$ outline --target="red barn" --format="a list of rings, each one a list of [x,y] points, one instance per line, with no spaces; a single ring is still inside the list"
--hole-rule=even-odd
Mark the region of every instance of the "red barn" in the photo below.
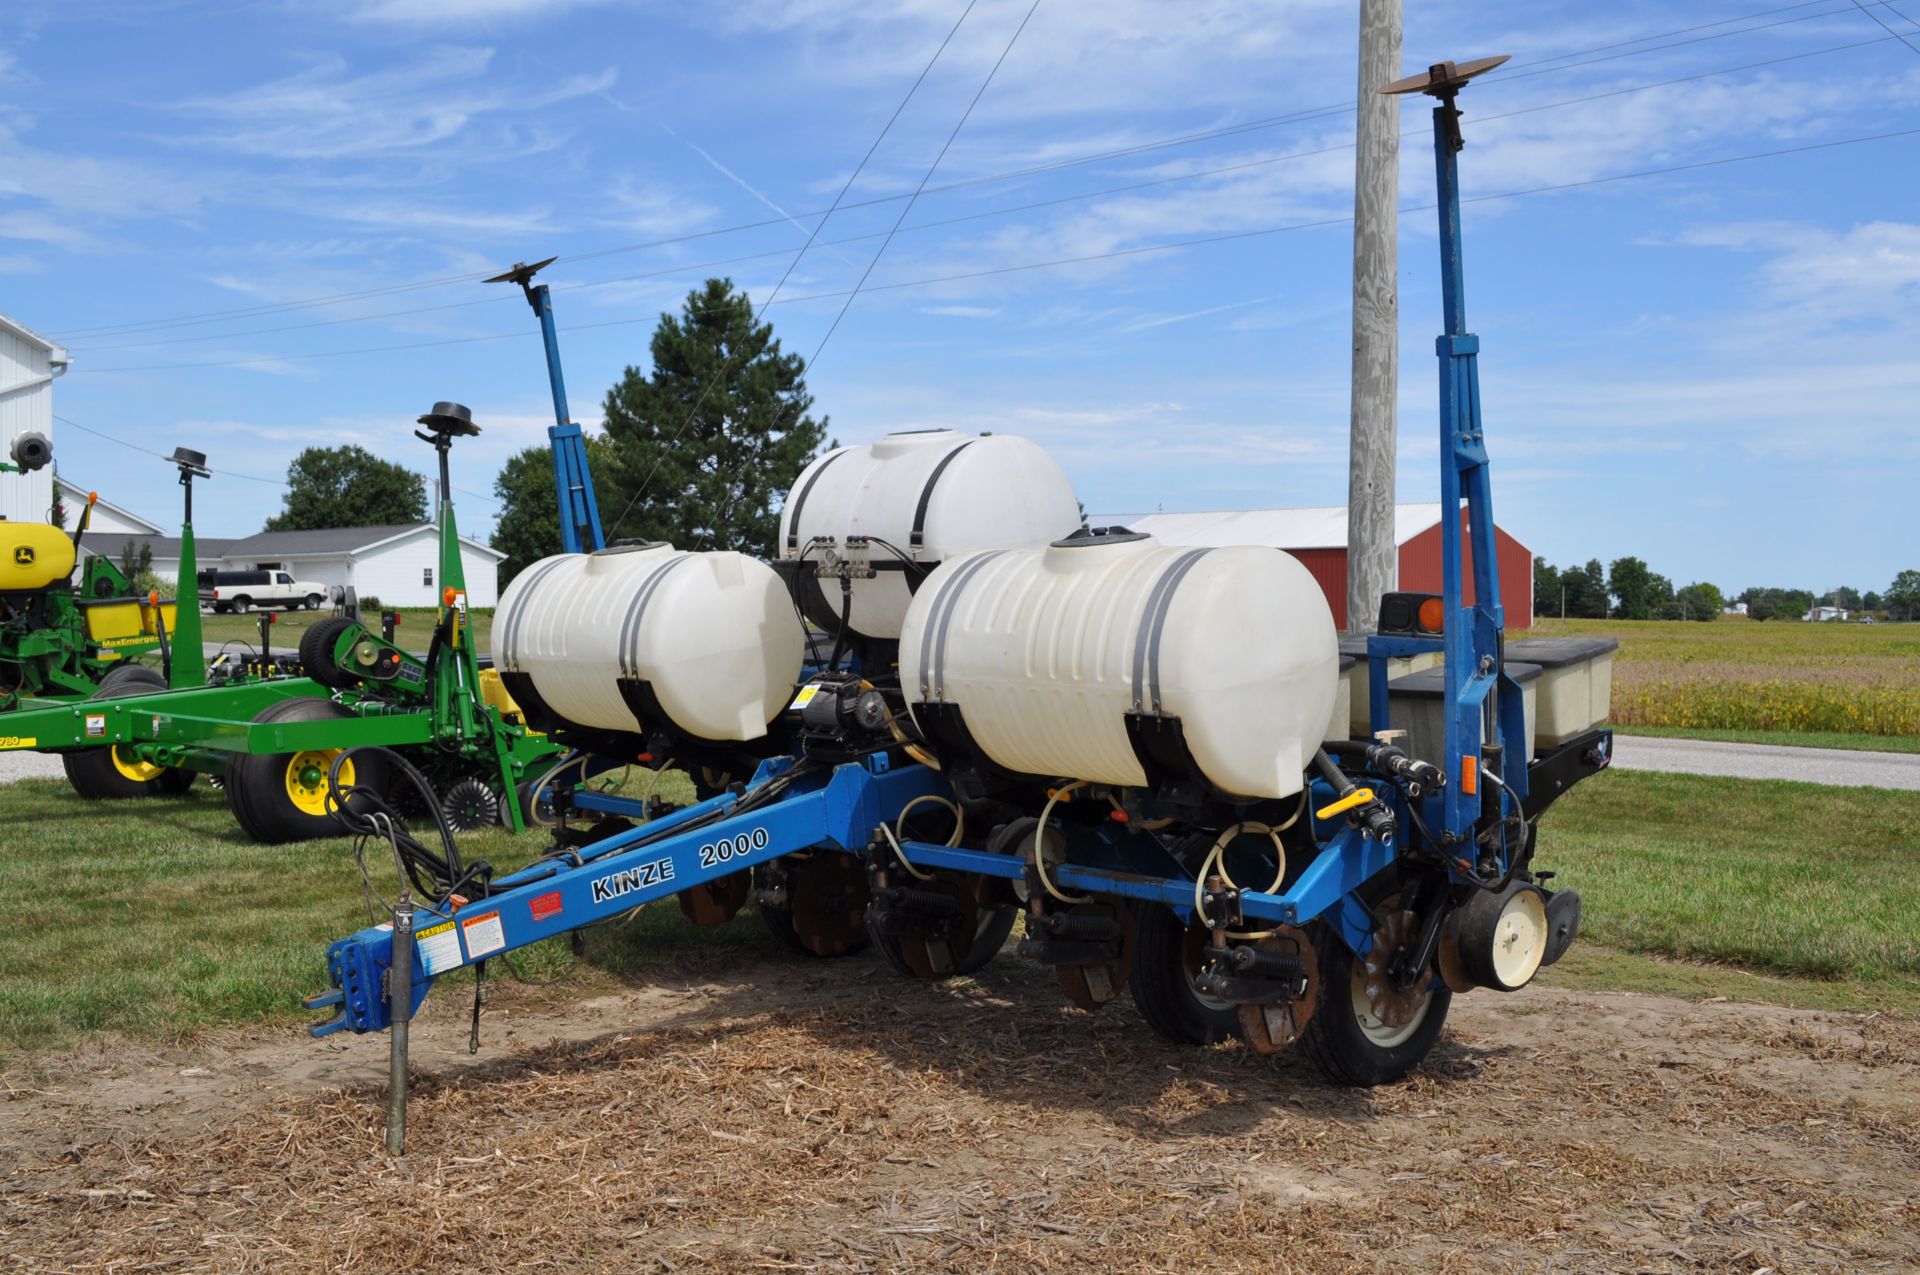
[[[1167,544],[1203,546],[1266,545],[1286,550],[1304,564],[1327,594],[1337,628],[1346,630],[1348,508],[1330,507],[1189,513],[1156,513],[1127,520],[1131,529],[1152,534]],[[1441,503],[1398,504],[1395,513],[1400,590],[1441,593]],[[1501,527],[1495,526],[1502,599],[1508,629],[1530,628],[1533,605],[1532,553]],[[1467,564],[1467,598],[1474,599],[1471,560]],[[1466,526],[1466,510],[1461,510],[1462,526]]]

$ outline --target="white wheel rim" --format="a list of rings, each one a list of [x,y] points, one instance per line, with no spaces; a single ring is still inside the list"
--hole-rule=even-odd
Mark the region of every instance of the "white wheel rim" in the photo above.
[[[1543,899],[1536,890],[1524,889],[1515,893],[1507,902],[1496,925],[1492,955],[1493,970],[1504,988],[1517,988],[1528,982],[1539,969],[1546,949],[1549,931]]]
[[[1369,1041],[1378,1046],[1390,1049],[1405,1043],[1418,1031],[1429,1011],[1432,1003],[1432,991],[1429,987],[1423,991],[1418,1005],[1405,1023],[1397,1027],[1388,1025],[1375,1015],[1366,992],[1368,975],[1364,961],[1356,958],[1350,983],[1350,999],[1357,1024]]]

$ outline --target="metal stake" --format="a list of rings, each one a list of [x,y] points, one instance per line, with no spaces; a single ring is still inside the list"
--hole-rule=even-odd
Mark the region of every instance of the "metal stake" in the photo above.
[[[388,980],[390,1031],[390,1067],[386,1143],[388,1154],[399,1157],[405,1149],[409,1024],[412,1004],[414,907],[409,890],[403,889],[393,915],[393,944]]]

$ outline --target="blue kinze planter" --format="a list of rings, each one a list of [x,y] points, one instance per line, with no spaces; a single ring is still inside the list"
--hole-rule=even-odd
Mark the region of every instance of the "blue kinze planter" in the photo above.
[[[329,949],[332,989],[309,1002],[338,1012],[316,1032],[381,1030],[411,1015],[435,977],[672,895],[697,922],[724,922],[748,901],[797,949],[835,957],[871,942],[900,973],[934,979],[979,969],[1025,916],[1020,955],[1054,966],[1070,999],[1090,1009],[1128,989],[1147,1022],[1171,1040],[1203,1044],[1235,1033],[1263,1052],[1299,1043],[1331,1080],[1367,1086],[1402,1078],[1432,1049],[1456,991],[1520,988],[1574,940],[1580,904],[1533,866],[1538,820],[1557,795],[1610,761],[1611,733],[1598,727],[1530,756],[1520,686],[1507,674],[1473,336],[1464,331],[1453,97],[1486,64],[1442,65],[1398,87],[1434,94],[1447,331],[1440,339],[1442,502],[1467,507],[1470,532],[1446,518],[1444,594],[1385,598],[1380,632],[1368,640],[1372,737],[1323,741],[1337,656],[1323,602],[1274,602],[1296,565],[1266,550],[1174,551],[1115,529],[1052,540],[1056,483],[1021,442],[918,435],[828,454],[804,472],[783,514],[781,578],[832,645],[811,654],[789,632],[764,659],[721,638],[676,646],[695,615],[751,615],[768,604],[762,564],[600,543],[582,456],[571,501],[583,530],[568,547],[599,551],[517,579],[495,618],[496,667],[531,725],[574,750],[530,795],[559,828],[538,862],[503,876],[398,835],[396,847],[423,904],[395,980],[392,928],[365,929]],[[1444,651],[1443,739],[1418,758],[1391,742],[1387,660],[1416,651]],[[583,789],[584,774],[636,761],[692,771],[703,800],[671,811]],[[1032,491],[966,529],[999,480],[982,468],[1014,454]],[[744,673],[678,684],[673,669],[731,661]],[[1220,738],[1263,740],[1245,756],[1221,758]],[[741,696],[718,713],[694,691]],[[550,339],[559,425],[568,425]],[[593,606],[606,622],[561,623]],[[772,620],[728,631],[788,632]],[[1469,560],[1479,596],[1463,600]]]

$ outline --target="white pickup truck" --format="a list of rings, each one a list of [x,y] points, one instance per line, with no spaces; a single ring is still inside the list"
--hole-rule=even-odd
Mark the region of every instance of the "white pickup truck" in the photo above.
[[[278,570],[219,570],[201,572],[199,576],[200,603],[218,613],[234,612],[245,613],[258,606],[316,610],[328,596],[328,586],[316,582],[298,581],[289,572]]]

